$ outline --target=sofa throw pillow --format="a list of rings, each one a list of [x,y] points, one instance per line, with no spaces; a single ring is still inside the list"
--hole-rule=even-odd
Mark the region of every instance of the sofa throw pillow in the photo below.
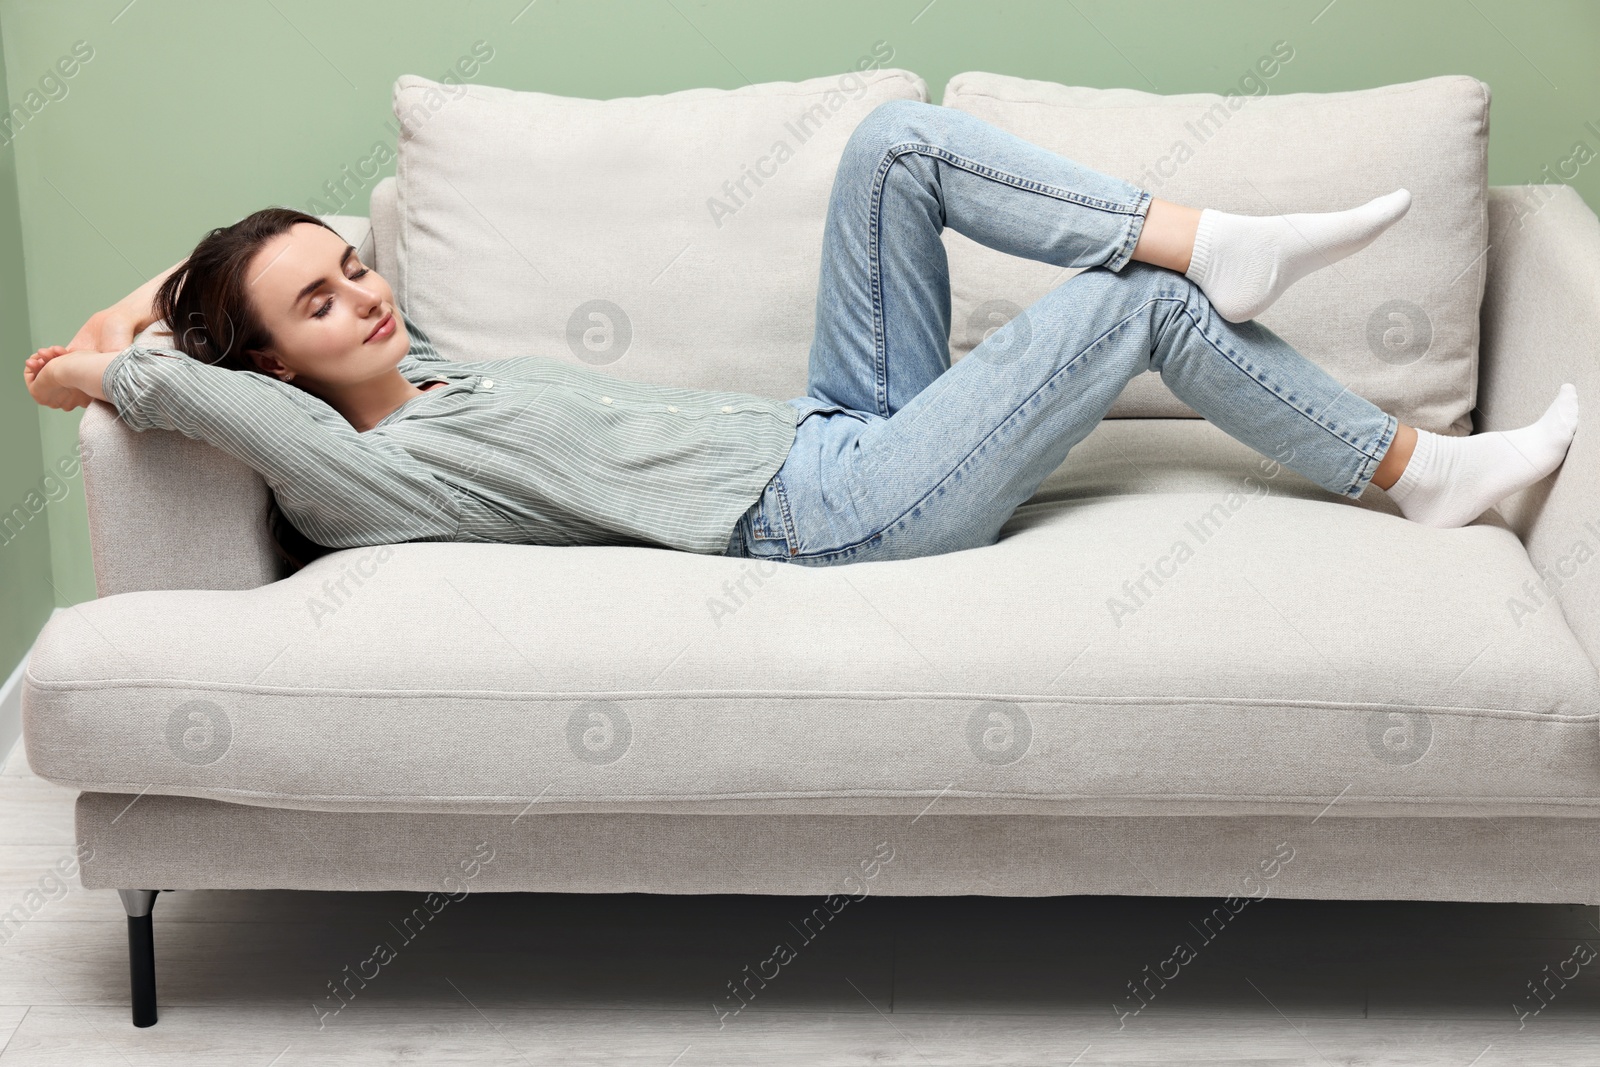
[[[541,354],[646,383],[743,391],[782,400],[804,396],[828,200],[839,158],[850,133],[875,106],[891,99],[929,100],[925,81],[908,71],[877,67],[868,56],[847,73],[731,89],[697,88],[651,96],[598,100],[478,85],[447,86],[413,74],[396,78],[391,99],[401,129],[397,168],[399,302],[447,357],[462,362]]]
[[[1472,76],[1449,75],[1367,89],[1328,93],[1159,95],[1138,90],[1089,88],[971,71],[951,78],[942,101],[1039,145],[1148,189],[1158,199],[1252,215],[1339,210],[1405,186],[1413,196],[1408,214],[1362,251],[1299,280],[1257,319],[1357,393],[1409,424],[1444,434],[1469,434],[1476,395],[1479,310],[1486,277],[1489,86]],[[952,359],[960,359],[1018,310],[1079,272],[997,253],[947,229],[945,236],[952,277]],[[1110,417],[1195,416],[1151,371],[1133,380],[1109,413]]]

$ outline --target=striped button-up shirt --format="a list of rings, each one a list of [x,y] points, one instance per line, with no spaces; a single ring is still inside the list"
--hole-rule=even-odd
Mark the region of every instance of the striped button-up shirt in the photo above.
[[[397,368],[413,385],[447,382],[412,399],[362,433],[322,399],[270,376],[210,366],[170,348],[133,345],[117,355],[105,369],[102,388],[122,419],[135,430],[167,429],[204,441],[258,470],[293,526],[322,546],[341,548],[415,541],[462,541],[556,545],[655,545],[719,556],[727,550],[733,528],[784,462],[804,413],[822,405],[809,397],[801,407],[750,394],[638,383],[541,356],[470,363],[446,360],[408,319],[411,347]]]

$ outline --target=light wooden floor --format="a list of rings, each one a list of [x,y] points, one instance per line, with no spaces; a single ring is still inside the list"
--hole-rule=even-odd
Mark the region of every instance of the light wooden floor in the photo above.
[[[1562,967],[1579,943],[1600,952],[1595,907],[1260,900],[1208,943],[1191,928],[1217,902],[1192,898],[872,898],[850,905],[739,1012],[720,1020],[714,1006],[737,1007],[726,986],[768,957],[816,901],[808,898],[474,895],[450,906],[407,944],[393,929],[420,894],[190,892],[162,895],[155,911],[161,1022],[143,1031],[128,1022],[124,913],[111,891],[53,890],[47,871],[70,852],[72,792],[31,776],[18,748],[0,776],[0,916],[22,904],[25,922],[0,926],[0,1066],[181,1065],[279,1067],[313,1064],[807,1065],[1097,1064],[1414,1065],[1600,1064],[1600,959],[1587,965],[1538,1012],[1527,985]],[[1120,1021],[1113,1005],[1136,1006],[1126,986],[1168,957],[1180,939],[1200,949],[1143,1010]],[[336,1015],[327,985],[363,963],[383,939],[403,947]]]

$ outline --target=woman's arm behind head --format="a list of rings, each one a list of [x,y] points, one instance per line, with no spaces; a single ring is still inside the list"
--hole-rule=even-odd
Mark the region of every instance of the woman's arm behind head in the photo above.
[[[423,540],[453,540],[460,523],[460,502],[454,489],[390,439],[358,433],[328,405],[309,394],[266,375],[208,365],[178,352],[135,345],[114,357],[106,366],[104,388],[122,421],[135,430],[168,429],[205,442],[243,462],[260,473],[298,529],[321,545],[340,548]]]

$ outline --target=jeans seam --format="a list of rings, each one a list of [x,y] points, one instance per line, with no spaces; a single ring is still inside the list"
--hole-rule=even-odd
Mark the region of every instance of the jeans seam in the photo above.
[[[774,473],[772,480],[776,498],[778,500],[786,550],[791,557],[798,553],[798,539],[790,508],[786,490],[781,478],[778,473]]]
[[[1386,425],[1375,450],[1378,455],[1369,457],[1358,471],[1356,478],[1347,489],[1344,495],[1353,499],[1359,498],[1375,474],[1377,467],[1381,465],[1380,457],[1386,454],[1387,449],[1398,429],[1398,419],[1390,413],[1387,417]]]
[[[874,354],[874,398],[881,416],[888,417],[886,331],[883,320],[880,243],[881,200],[886,176],[902,155],[913,154],[936,157],[983,178],[1110,213],[1128,215],[1121,243],[1105,265],[1114,272],[1120,270],[1131,258],[1137,230],[1141,230],[1152,194],[1138,188],[1131,207],[1016,176],[924,142],[898,142],[885,150],[874,177],[869,210],[869,277],[873,310]]]
[[[1113,272],[1119,272],[1130,262],[1146,219],[1149,205],[1153,200],[1153,195],[1145,190],[1140,190],[1135,211],[1129,217],[1126,224],[1123,245],[1117,254],[1105,266]]]
[[[1102,199],[1017,176],[925,142],[906,141],[891,145],[885,152],[886,162],[891,164],[904,154],[932,155],[986,178],[1085,206],[1118,214],[1137,214],[1148,192],[1139,189],[1132,205]]]
[[[880,161],[874,177],[870,199],[868,225],[869,279],[874,339],[874,400],[879,415],[889,417],[887,399],[887,369],[886,330],[882,297],[880,234],[881,197],[886,177],[897,157],[891,152],[886,152]]]

